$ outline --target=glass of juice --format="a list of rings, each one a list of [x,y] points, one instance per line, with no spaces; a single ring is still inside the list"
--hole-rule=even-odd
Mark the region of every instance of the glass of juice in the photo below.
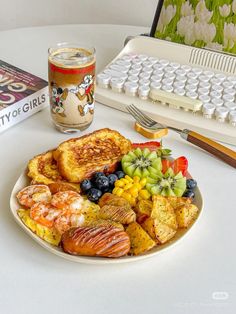
[[[59,43],[53,47],[49,48],[48,53],[48,67],[49,87],[50,109],[52,120],[56,128],[63,133],[70,133],[83,130],[89,127],[93,120],[94,110],[95,69],[95,49],[92,47],[87,47],[83,45],[68,43]]]

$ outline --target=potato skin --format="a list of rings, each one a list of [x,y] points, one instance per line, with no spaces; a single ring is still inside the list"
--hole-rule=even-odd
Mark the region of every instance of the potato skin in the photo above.
[[[129,252],[130,248],[130,240],[128,234],[120,229],[116,227],[112,226],[108,227],[98,226],[85,226],[83,227],[78,227],[70,229],[62,235],[61,244],[62,247],[65,252],[74,255],[94,256],[107,257],[117,258],[125,255]]]

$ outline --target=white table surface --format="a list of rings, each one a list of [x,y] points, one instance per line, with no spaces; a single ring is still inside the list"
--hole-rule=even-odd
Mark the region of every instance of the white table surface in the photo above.
[[[9,211],[9,198],[13,185],[31,157],[53,147],[69,137],[54,130],[51,123],[48,108],[0,134],[1,151],[0,158],[0,229],[1,235],[0,272],[0,314],[77,313],[81,314],[100,313],[127,313],[131,314],[147,313],[236,313],[236,252],[235,248],[236,226],[236,170],[212,157],[207,153],[184,141],[172,132],[164,139],[164,145],[173,150],[174,158],[185,154],[189,161],[189,169],[193,177],[197,180],[204,197],[205,205],[200,221],[179,244],[159,255],[136,263],[103,266],[79,264],[65,260],[48,252],[31,239],[14,221]],[[122,49],[125,36],[138,34],[149,30],[141,27],[101,25],[69,25],[22,29],[0,32],[0,58],[46,79],[47,75],[47,48],[56,42],[61,41],[85,42],[94,45],[97,51],[98,71]],[[101,105],[97,104],[94,122],[85,133],[105,126],[116,129],[132,140],[137,142],[146,140],[133,131],[133,120],[129,115]],[[225,292],[229,295],[227,300],[214,300],[214,292]]]

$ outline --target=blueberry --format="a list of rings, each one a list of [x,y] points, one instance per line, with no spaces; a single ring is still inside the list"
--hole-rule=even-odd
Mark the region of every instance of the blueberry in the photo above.
[[[97,202],[102,195],[102,192],[100,190],[93,188],[92,188],[87,192],[87,196],[89,200],[93,202]]]
[[[195,194],[193,190],[190,190],[188,189],[184,192],[183,197],[193,198],[192,199],[195,197]]]
[[[97,178],[95,182],[96,186],[99,190],[106,191],[109,189],[109,180],[108,178],[104,176],[101,176]]]
[[[118,180],[118,176],[115,174],[109,174],[107,177],[109,181],[109,185],[112,186],[113,186],[116,181]]]
[[[82,181],[80,185],[82,191],[85,192],[89,190],[90,188],[91,190],[92,185],[91,181],[88,179],[86,179]]]
[[[105,176],[103,172],[96,172],[93,174],[93,178],[95,182],[96,180],[96,179],[102,176]]]
[[[192,179],[187,179],[186,182],[187,189],[192,190],[194,190],[196,188],[197,184],[196,180]]]
[[[122,171],[116,171],[115,174],[118,178],[119,179],[123,178],[125,175],[126,174]]]

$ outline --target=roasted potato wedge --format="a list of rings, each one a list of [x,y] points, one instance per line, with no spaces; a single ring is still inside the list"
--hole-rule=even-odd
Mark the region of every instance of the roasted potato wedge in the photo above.
[[[177,226],[176,216],[173,208],[169,202],[167,198],[160,195],[154,195],[152,199],[153,201],[153,208],[151,214],[151,218],[155,219],[155,218],[159,220],[161,223],[165,224],[171,228],[175,230],[177,229],[178,225]]]
[[[172,238],[173,238],[176,232],[177,231],[166,224],[162,222],[157,218],[151,218],[151,217],[147,219],[142,223],[143,230],[144,229],[156,243],[163,244],[165,243]]]
[[[178,208],[177,207],[176,213],[175,211],[176,215],[177,223],[179,228],[187,228],[197,217],[199,209],[193,204],[187,204]]]
[[[128,252],[132,255],[138,255],[143,253],[153,248],[156,244],[155,242],[148,234],[137,222],[132,222],[126,229],[126,231],[129,236],[131,244],[130,252]]]
[[[184,197],[170,196],[168,197],[167,198],[167,199],[175,211],[178,207],[185,205],[190,204],[192,203],[191,198]]]

